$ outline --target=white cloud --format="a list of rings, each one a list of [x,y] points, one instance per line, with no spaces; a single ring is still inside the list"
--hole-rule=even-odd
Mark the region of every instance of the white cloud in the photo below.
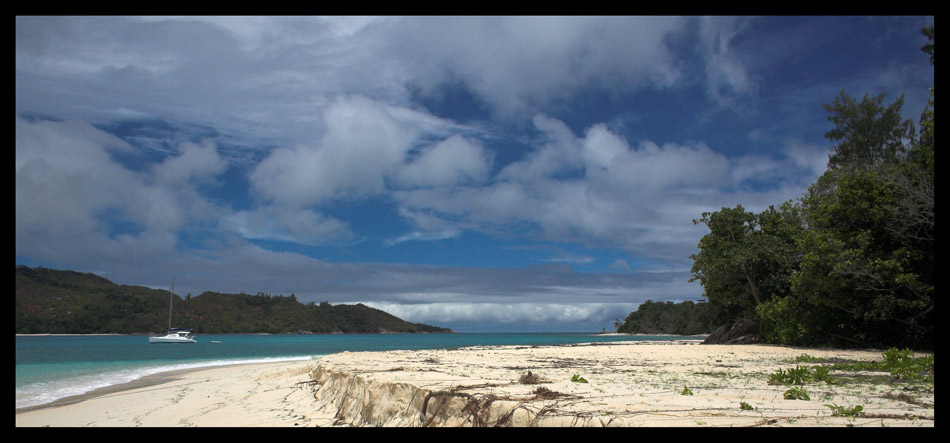
[[[408,321],[432,324],[443,324],[461,322],[469,322],[515,324],[523,323],[536,324],[551,324],[611,321],[619,315],[625,316],[637,308],[638,303],[578,303],[574,304],[544,303],[432,303],[407,304],[377,302],[362,302],[368,306],[383,310]]]
[[[442,215],[449,220],[460,220],[489,231],[528,223],[539,237],[559,241],[577,241],[592,245],[623,248],[639,254],[654,255],[658,250],[675,251],[684,262],[695,247],[698,232],[689,222],[703,211],[683,217],[682,211],[670,209],[686,206],[692,209],[715,203],[732,184],[728,179],[732,166],[728,159],[701,144],[690,146],[671,144],[660,145],[647,141],[634,148],[603,125],[594,125],[579,139],[562,122],[543,116],[534,120],[546,136],[541,145],[523,159],[510,164],[497,174],[496,178],[482,186],[439,190],[411,190],[393,193],[407,211],[429,211],[429,217]],[[660,238],[677,245],[659,249]]]
[[[813,179],[805,179],[811,182],[826,171],[828,159],[828,151],[827,147],[804,144],[798,141],[792,141],[786,144],[785,152],[794,164],[805,169],[811,173]]]
[[[129,153],[133,149],[121,139],[81,122],[32,122],[16,117],[16,219],[17,237],[28,234],[38,235],[45,231],[60,233],[72,232],[81,233],[102,229],[96,217],[106,211],[126,212],[128,202],[135,200],[144,187],[134,173],[123,168],[110,157],[109,150]]]
[[[182,145],[183,155],[169,158],[149,171],[135,171],[114,160],[112,152],[135,158],[137,152],[121,139],[82,122],[29,121],[16,117],[16,221],[17,251],[32,251],[35,257],[55,262],[82,263],[92,262],[97,257],[124,257],[168,253],[178,242],[178,231],[185,227],[196,229],[215,225],[218,219],[230,211],[208,201],[194,190],[193,186],[211,179],[222,171],[223,164],[211,145]]]
[[[581,142],[562,121],[540,114],[533,118],[534,127],[542,133],[543,139],[543,144],[533,149],[524,159],[509,164],[498,174],[498,178],[502,180],[531,182],[572,172],[583,166]]]
[[[266,206],[249,211],[239,211],[222,221],[222,226],[231,231],[235,232],[248,239],[261,240],[274,240],[316,246],[321,246],[345,243],[352,241],[354,237],[347,224],[341,221],[318,213],[312,210],[294,207],[276,206]]]
[[[396,121],[384,106],[363,97],[340,97],[328,106],[323,116],[327,131],[317,144],[278,148],[256,166],[250,175],[253,192],[266,201],[303,206],[323,203],[332,199],[366,195],[385,191],[385,176],[401,163],[419,136],[419,132]]]
[[[433,231],[425,232],[415,231],[407,233],[395,238],[384,240],[384,247],[391,247],[401,243],[412,241],[437,241],[456,237],[460,234],[458,230],[449,230],[445,231]]]
[[[182,143],[179,147],[181,155],[166,160],[155,166],[154,171],[157,181],[174,187],[186,185],[192,182],[203,182],[211,180],[225,171],[227,167],[226,161],[219,155],[213,142],[208,139],[200,144],[188,142]]]
[[[701,17],[700,22],[700,38],[704,48],[703,54],[705,58],[706,90],[711,97],[722,104],[732,104],[735,97],[744,95],[755,94],[758,85],[750,78],[748,71],[740,57],[735,54],[731,45],[732,39],[742,32],[749,19],[732,17]]]
[[[454,185],[483,182],[491,171],[491,154],[481,144],[469,140],[461,136],[455,135],[432,146],[423,148],[419,154],[407,164],[397,169],[391,174],[397,186],[419,187],[450,186]]]
[[[413,220],[413,214],[424,214],[426,223],[432,227],[429,238],[439,238],[438,233],[477,230],[491,235],[527,232],[536,239],[582,243],[594,247],[619,248],[631,254],[686,267],[705,229],[690,222],[705,212],[739,204],[759,210],[800,196],[815,177],[810,169],[817,166],[812,149],[794,145],[789,148],[788,155],[766,156],[746,156],[730,159],[701,143],[686,144],[641,142],[635,147],[602,124],[593,125],[579,138],[560,121],[540,115],[533,121],[544,136],[537,147],[522,159],[511,163],[482,185],[439,189],[407,189],[393,192],[403,216]],[[747,185],[750,180],[768,181],[773,188],[763,191]]]
[[[631,91],[641,88],[666,88],[677,83],[682,75],[668,46],[668,38],[687,31],[689,19],[666,17],[16,17],[17,112],[27,102],[31,111],[96,122],[114,117],[116,110],[157,118],[182,120],[214,127],[225,134],[277,141],[284,146],[305,143],[323,133],[319,121],[311,118],[340,93],[357,94],[408,108],[413,90],[436,91],[444,85],[460,83],[494,114],[520,123],[546,105],[560,103],[594,85],[612,91]]]
[[[197,294],[203,291],[296,293],[301,300],[355,302],[370,297],[390,305],[397,315],[416,315],[438,325],[438,318],[477,318],[510,322],[543,320],[556,321],[594,321],[601,317],[619,316],[616,306],[653,296],[656,287],[667,287],[670,279],[686,287],[683,274],[618,277],[578,274],[563,266],[533,267],[521,269],[460,268],[354,263],[331,264],[298,254],[270,251],[253,245],[238,237],[284,240],[320,245],[331,239],[344,242],[351,234],[345,224],[312,210],[291,205],[262,205],[250,210],[235,211],[208,203],[192,187],[220,172],[220,163],[212,145],[181,144],[182,155],[170,157],[153,168],[135,172],[110,159],[110,149],[132,154],[124,142],[88,125],[68,122],[30,122],[17,118],[17,254],[27,250],[31,257],[55,263],[84,264],[81,268],[109,269],[117,283],[164,285],[167,274],[182,273],[200,281],[181,282],[181,290]],[[476,216],[448,223],[425,209],[402,207],[401,212],[421,228],[395,241],[430,240],[457,235],[459,229],[475,229],[483,220]],[[180,234],[219,223],[237,235],[213,232],[201,248],[177,250]],[[112,235],[107,232],[106,222],[98,217],[104,211],[111,211],[116,219],[139,226],[139,231]],[[429,314],[398,310],[397,305],[421,302],[432,305]],[[552,194],[533,195],[537,211],[551,210]],[[510,204],[523,203],[528,196],[514,193]],[[478,211],[469,201],[460,201],[462,211]],[[685,289],[662,289],[676,295]],[[451,303],[443,308],[435,307],[444,300]],[[504,187],[483,189],[493,193]],[[539,189],[521,188],[532,193]]]
[[[661,146],[649,141],[642,142],[637,149],[631,149],[623,139],[608,131],[604,125],[597,125],[588,130],[584,143],[587,160],[587,175],[593,182],[600,182],[609,187],[617,187],[625,191],[641,191],[647,188],[659,190],[672,191],[694,186],[717,186],[728,173],[730,167],[729,160],[723,155],[713,151],[703,144],[688,146],[668,143]]]
[[[637,310],[639,303],[452,303],[411,304],[364,302],[368,306],[380,309],[412,322],[431,324],[450,327],[459,332],[507,331],[516,332],[591,332],[603,329],[612,330],[615,321],[623,319],[632,312]]]
[[[393,50],[407,59],[420,62],[415,68],[417,82],[430,91],[450,79],[461,80],[469,90],[489,105],[497,116],[507,117],[531,115],[541,108],[568,98],[592,84],[614,91],[629,91],[644,87],[667,87],[679,80],[680,74],[667,45],[667,38],[685,30],[689,20],[672,17],[424,17],[408,20],[394,28]],[[422,60],[438,62],[422,64]]]

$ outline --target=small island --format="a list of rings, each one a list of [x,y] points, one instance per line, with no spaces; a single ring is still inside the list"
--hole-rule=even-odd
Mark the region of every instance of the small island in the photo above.
[[[168,325],[168,291],[132,285],[119,285],[94,274],[63,270],[17,266],[16,279],[16,334],[146,334],[165,330]],[[300,303],[294,294],[288,296],[259,293],[254,295],[206,292],[194,297],[173,295],[175,326],[190,328],[196,334],[270,333],[275,334],[392,333],[452,333],[451,329],[405,321],[383,311],[360,304]]]

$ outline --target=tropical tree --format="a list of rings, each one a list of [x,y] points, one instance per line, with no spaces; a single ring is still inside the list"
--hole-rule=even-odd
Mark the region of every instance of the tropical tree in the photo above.
[[[850,344],[884,346],[932,347],[934,343],[935,303],[934,276],[934,88],[920,119],[920,133],[917,137],[912,120],[902,119],[903,95],[887,106],[883,95],[865,96],[859,101],[843,92],[824,107],[833,126],[825,135],[831,143],[827,170],[796,203],[789,202],[756,214],[738,206],[704,214],[693,223],[704,223],[710,230],[699,242],[699,252],[693,255],[692,281],[699,281],[719,322],[743,318],[759,320],[765,340],[788,344]],[[921,49],[933,59],[933,24],[921,30],[931,41]],[[653,306],[647,306],[643,315],[628,317],[624,327],[646,318]]]
[[[796,267],[799,256],[797,243],[803,228],[800,208],[789,201],[777,208],[771,207],[759,214],[747,211],[740,205],[734,208],[724,208],[716,212],[702,214],[702,218],[693,222],[706,224],[710,231],[699,242],[699,253],[692,255],[693,262],[691,281],[699,281],[704,289],[704,295],[717,312],[719,321],[724,322],[742,318],[756,318],[756,307],[775,297],[787,296],[790,286],[790,276]]]
[[[758,313],[767,324],[766,335],[773,340],[794,344],[806,344],[818,341],[848,342],[866,345],[894,345],[921,346],[933,342],[934,289],[933,284],[933,123],[932,100],[922,119],[922,133],[920,139],[907,138],[913,134],[911,121],[894,118],[901,113],[902,98],[885,108],[881,96],[860,101],[841,95],[826,109],[832,114],[828,119],[837,125],[826,136],[838,144],[832,147],[827,172],[815,182],[801,200],[806,230],[801,238],[802,254],[797,272],[791,275],[792,299],[777,301],[758,308]]]
[[[914,136],[913,122],[902,118],[903,95],[896,99],[894,103],[886,107],[882,105],[885,94],[869,97],[866,93],[860,102],[841,91],[832,103],[823,105],[829,114],[828,118],[835,126],[825,134],[826,138],[836,143],[831,149],[828,166],[836,169],[848,166],[860,169],[870,168],[885,162],[894,162],[904,154]]]

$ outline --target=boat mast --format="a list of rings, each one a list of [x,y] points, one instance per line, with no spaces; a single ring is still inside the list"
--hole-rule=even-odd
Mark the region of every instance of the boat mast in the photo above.
[[[173,300],[174,276],[173,278],[170,291],[170,299],[169,320],[169,324],[168,328],[169,332],[171,330],[172,318],[172,308]]]

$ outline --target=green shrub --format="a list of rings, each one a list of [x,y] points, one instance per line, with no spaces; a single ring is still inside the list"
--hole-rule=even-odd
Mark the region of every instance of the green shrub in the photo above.
[[[756,312],[762,323],[762,335],[766,342],[790,345],[805,345],[813,343],[814,335],[809,329],[811,325],[808,321],[812,316],[807,305],[800,302],[793,297],[778,297],[764,302],[756,307]]]
[[[843,370],[866,371],[884,371],[889,372],[894,378],[913,380],[927,374],[932,376],[934,372],[934,355],[916,358],[912,358],[912,351],[908,349],[898,350],[895,348],[890,348],[882,353],[882,360],[875,362],[863,362],[837,363],[833,365],[833,369]]]
[[[791,384],[802,385],[811,380],[808,367],[803,367],[796,365],[795,369],[786,369],[788,370],[779,369],[770,376],[769,383],[772,384]]]
[[[839,406],[835,404],[827,404],[824,406],[831,408],[833,416],[838,416],[855,417],[864,415],[863,406],[858,405],[851,407]]]
[[[791,384],[800,385],[811,382],[824,382],[830,384],[835,384],[839,381],[829,375],[834,367],[825,365],[810,367],[797,365],[794,369],[791,368],[786,370],[780,369],[770,375],[769,384],[783,384],[787,385]]]
[[[794,362],[799,363],[822,363],[826,360],[821,358],[811,356],[807,354],[802,354],[795,358]]]
[[[828,384],[834,384],[838,383],[838,380],[830,376],[832,368],[831,366],[816,366],[812,368],[812,372],[811,379],[817,382],[824,382]]]
[[[882,353],[883,360],[881,363],[882,369],[889,371],[895,378],[910,379],[917,379],[922,372],[933,372],[934,362],[934,356],[928,356],[914,359],[912,356],[912,351],[908,349],[898,350],[895,348],[890,348]]]
[[[794,387],[785,391],[783,395],[784,399],[789,400],[804,400],[809,401],[810,397],[807,392],[803,388],[799,387]]]

